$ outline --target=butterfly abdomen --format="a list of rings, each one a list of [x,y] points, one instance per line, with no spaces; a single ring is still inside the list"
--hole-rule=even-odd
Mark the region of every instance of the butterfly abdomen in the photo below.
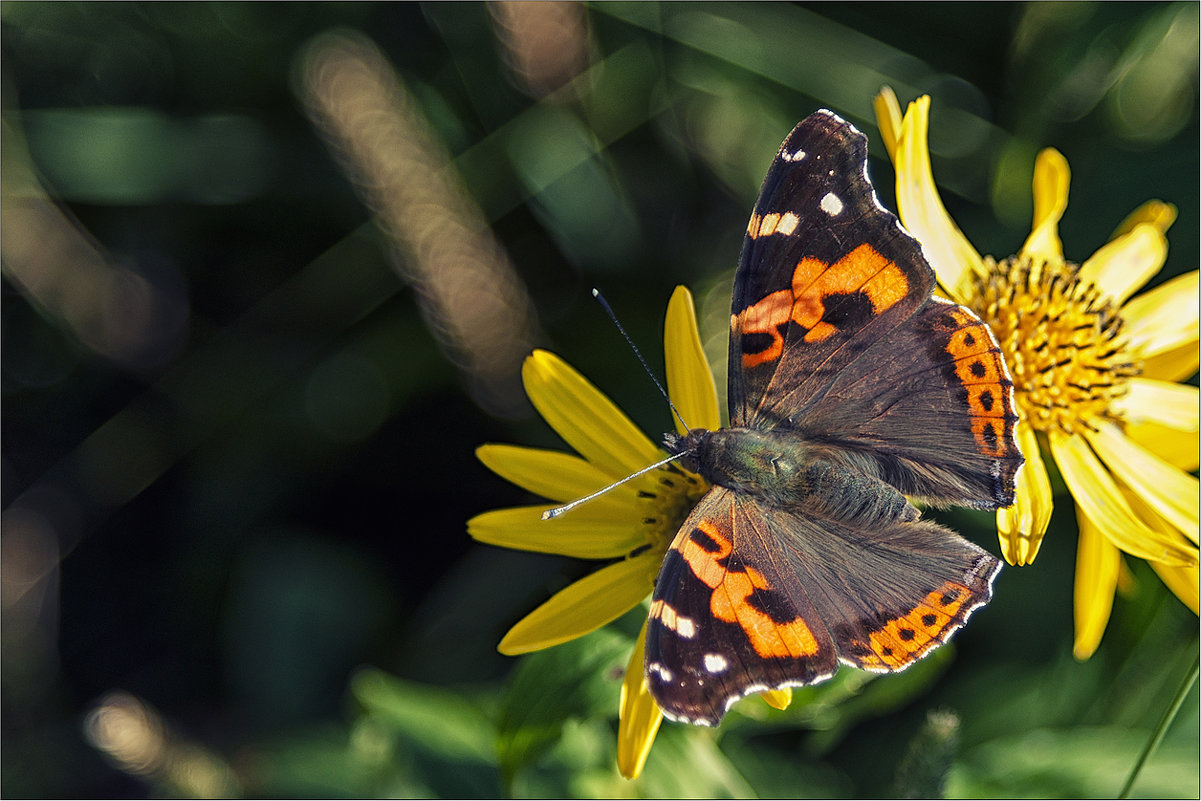
[[[819,451],[794,432],[745,428],[727,428],[714,431],[695,429],[684,438],[668,437],[667,446],[674,453],[691,452],[686,461],[709,483],[761,498],[771,506],[795,509],[833,519],[873,522],[916,520],[920,515],[900,491],[876,477],[824,458]]]

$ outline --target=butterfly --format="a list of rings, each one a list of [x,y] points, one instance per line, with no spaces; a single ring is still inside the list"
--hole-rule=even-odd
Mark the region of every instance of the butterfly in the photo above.
[[[1013,384],[991,331],[969,310],[932,294],[936,279],[919,245],[879,203],[867,173],[867,138],[852,125],[824,109],[803,120],[785,139],[767,173],[747,228],[733,289],[728,374],[729,428],[666,435],[666,448],[711,485],[670,544],[655,584],[648,621],[644,667],[650,691],[668,719],[716,726],[733,703],[747,694],[825,681],[841,663],[879,673],[903,670],[944,642],[990,599],[1001,564],[993,555],[937,523],[924,519],[909,497],[934,506],[957,505],[990,510],[1012,505],[1022,456],[1016,443]]]

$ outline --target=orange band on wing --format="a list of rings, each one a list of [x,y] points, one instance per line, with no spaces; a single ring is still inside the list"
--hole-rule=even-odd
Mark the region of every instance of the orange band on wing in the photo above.
[[[836,329],[832,324],[821,322],[826,310],[825,301],[829,295],[862,292],[868,297],[876,314],[881,314],[905,297],[909,288],[908,278],[900,268],[867,244],[862,244],[832,265],[810,258],[802,259],[794,272],[792,290],[796,299],[792,317],[797,324],[809,330],[805,341],[821,341],[834,334]]]
[[[765,334],[772,337],[772,342],[768,347],[756,353],[743,353],[743,367],[756,367],[762,363],[775,361],[781,356],[783,348],[783,336],[780,330],[791,318],[793,301],[790,291],[782,290],[772,293],[733,317],[731,323],[736,334]]]
[[[773,589],[763,574],[748,565],[741,571],[732,571],[720,563],[732,553],[732,542],[707,520],[698,524],[699,531],[715,544],[717,550],[711,551],[703,547],[690,536],[682,544],[679,551],[695,576],[713,590],[710,601],[711,612],[718,620],[738,625],[746,635],[756,653],[764,658],[797,657],[815,655],[821,649],[807,624],[800,618],[781,622],[775,620],[751,603],[750,598],[757,591],[769,591]]]
[[[794,269],[790,291],[775,291],[732,317],[732,325],[735,335],[743,336],[759,334],[772,337],[768,346],[756,352],[748,352],[744,344],[742,360],[744,368],[750,368],[779,359],[783,351],[783,328],[790,320],[806,330],[805,342],[821,342],[836,334],[838,330],[834,324],[824,321],[829,296],[862,293],[867,297],[875,314],[881,314],[904,298],[909,293],[909,280],[903,270],[867,244],[863,244],[832,264],[810,257],[802,259]]]

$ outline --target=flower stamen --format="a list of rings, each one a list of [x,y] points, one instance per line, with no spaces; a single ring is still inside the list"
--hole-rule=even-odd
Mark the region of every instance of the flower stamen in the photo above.
[[[1078,265],[1060,261],[1035,260],[1028,256],[1017,256],[998,263],[987,257],[985,274],[974,278],[975,288],[969,305],[991,326],[1008,359],[1015,386],[1015,400],[1033,427],[1046,434],[1055,429],[1070,435],[1084,429],[1095,430],[1092,419],[1120,419],[1112,403],[1127,393],[1129,379],[1141,373],[1141,365],[1130,353],[1123,320],[1116,306],[1092,283],[1080,278]]]
[[[708,489],[708,485],[696,476],[681,471],[672,464],[655,473],[654,488],[639,488],[638,495],[644,513],[642,518],[643,534],[654,549],[664,553],[678,530],[692,509]]]

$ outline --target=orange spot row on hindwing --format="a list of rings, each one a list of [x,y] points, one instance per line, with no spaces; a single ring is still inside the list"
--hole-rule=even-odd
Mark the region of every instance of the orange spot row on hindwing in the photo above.
[[[791,289],[773,292],[733,317],[732,322],[735,332],[742,336],[758,334],[768,335],[773,339],[768,346],[756,352],[743,351],[743,367],[749,368],[777,360],[783,352],[783,335],[781,328],[791,321],[807,330],[805,342],[818,342],[826,340],[837,332],[836,326],[824,320],[827,298],[836,294],[864,293],[871,304],[875,314],[881,314],[905,297],[909,290],[909,281],[903,270],[867,244],[863,244],[831,265],[812,257],[803,258],[794,269]],[[760,225],[766,225],[766,215]]]
[[[711,523],[703,520],[680,547],[680,553],[696,577],[711,589],[710,610],[718,620],[738,625],[742,629],[757,654],[763,658],[812,656],[820,650],[819,644],[804,620],[798,618],[779,623],[749,602],[754,592],[773,589],[762,573],[748,566],[741,570],[730,570],[720,563],[732,553],[732,542]],[[711,541],[717,550],[709,550],[697,541],[697,533]]]
[[[946,350],[955,361],[955,374],[967,393],[974,438],[981,453],[996,458],[1007,456],[1006,439],[1007,421],[1013,417],[1013,410],[1010,405],[1008,387],[1012,385],[1006,375],[1001,355],[986,326],[963,308],[956,308],[950,314],[959,327],[951,333]]]
[[[916,660],[931,648],[945,640],[949,628],[961,620],[960,613],[971,594],[967,587],[953,582],[948,582],[939,589],[930,593],[914,608],[900,617],[887,621],[884,626],[870,634],[870,648],[876,658],[866,658],[861,661],[862,666],[897,669]]]

